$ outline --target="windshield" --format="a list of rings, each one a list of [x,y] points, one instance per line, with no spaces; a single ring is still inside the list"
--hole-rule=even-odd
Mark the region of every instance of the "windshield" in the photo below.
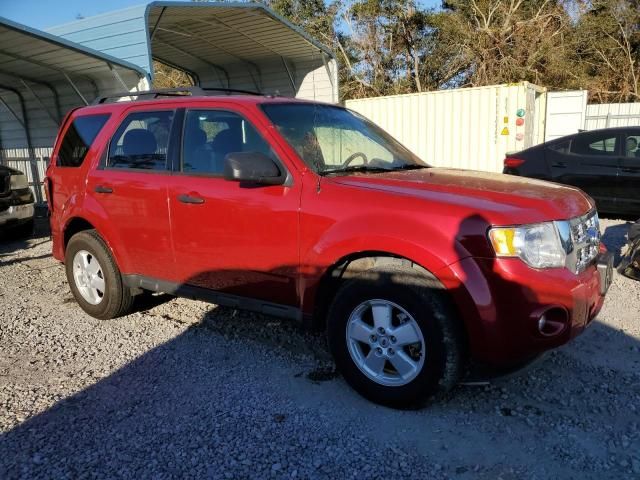
[[[268,104],[262,105],[263,110],[284,137],[309,167],[320,174],[341,173],[352,171],[377,172],[405,169],[424,168],[428,166],[380,128],[363,117],[351,111],[335,106],[315,104],[289,104]]]

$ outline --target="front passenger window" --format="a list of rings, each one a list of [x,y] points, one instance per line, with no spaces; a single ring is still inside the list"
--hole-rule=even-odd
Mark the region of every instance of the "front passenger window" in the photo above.
[[[276,156],[269,145],[249,122],[239,115],[233,112],[218,110],[190,110],[186,113],[183,139],[181,171],[187,173],[197,173],[213,175],[222,175],[224,167],[224,158],[231,153],[261,152],[276,161]]]
[[[167,161],[167,152],[170,132],[174,114],[174,111],[157,111],[155,112],[138,112],[128,115],[116,132],[110,144],[108,163],[108,168],[121,168],[151,170],[168,170]]]

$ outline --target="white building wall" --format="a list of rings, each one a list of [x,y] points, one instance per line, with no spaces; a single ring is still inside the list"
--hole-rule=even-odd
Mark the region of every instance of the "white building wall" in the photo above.
[[[640,126],[640,103],[612,103],[610,104],[599,104],[587,105],[586,110],[586,116],[584,129],[589,130],[611,127],[628,126]]]

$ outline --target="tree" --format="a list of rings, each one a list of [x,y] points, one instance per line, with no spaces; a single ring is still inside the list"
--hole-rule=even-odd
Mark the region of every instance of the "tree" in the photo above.
[[[525,80],[542,85],[566,83],[568,78],[565,60],[569,54],[565,41],[571,33],[571,19],[562,2],[554,0],[451,0],[443,2],[443,11],[433,17],[433,24],[436,30],[437,48],[444,48],[454,55],[454,65],[464,67],[452,79],[456,78],[455,84],[463,86],[477,86],[520,81]]]
[[[153,61],[154,75],[153,88],[173,88],[193,85],[192,79],[184,72],[166,65],[157,61]]]
[[[578,88],[588,88],[592,98],[599,102],[630,102],[640,101],[640,2],[636,0],[594,0],[589,2],[583,1],[578,4],[581,14],[576,27],[575,45],[580,76],[573,83]]]

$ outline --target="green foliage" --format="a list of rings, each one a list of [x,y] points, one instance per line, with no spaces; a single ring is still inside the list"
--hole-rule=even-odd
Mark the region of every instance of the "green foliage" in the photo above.
[[[552,89],[588,89],[593,102],[617,102],[640,101],[640,0],[444,0],[440,10],[426,10],[418,0],[262,0],[268,6],[334,50],[339,66],[339,78],[342,99],[417,92],[464,86],[476,86],[527,81]]]

